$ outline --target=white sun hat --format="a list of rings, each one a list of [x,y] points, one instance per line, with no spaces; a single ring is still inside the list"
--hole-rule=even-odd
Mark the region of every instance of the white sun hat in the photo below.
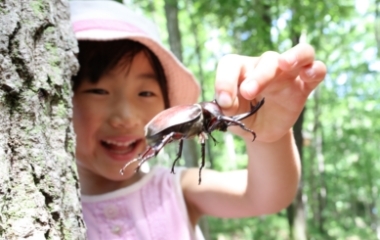
[[[85,0],[80,1],[70,1],[71,23],[77,40],[85,40],[104,41],[125,39],[129,39],[140,42],[151,50],[159,59],[166,75],[170,106],[186,104],[194,104],[198,99],[200,92],[199,84],[189,70],[182,65],[174,55],[162,45],[157,27],[145,17],[132,11],[122,4],[111,0],[96,1]]]

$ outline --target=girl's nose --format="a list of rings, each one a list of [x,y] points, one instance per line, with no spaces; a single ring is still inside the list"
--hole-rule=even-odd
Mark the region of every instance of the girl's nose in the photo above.
[[[138,127],[140,122],[136,109],[134,108],[132,104],[128,104],[127,102],[123,101],[124,102],[119,102],[116,104],[112,106],[110,106],[111,110],[111,112],[109,120],[111,126],[115,128],[124,129],[132,129]]]

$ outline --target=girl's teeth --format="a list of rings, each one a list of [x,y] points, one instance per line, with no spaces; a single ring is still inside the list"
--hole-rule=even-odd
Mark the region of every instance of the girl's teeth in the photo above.
[[[121,149],[109,149],[115,153],[120,154],[125,154],[131,152],[133,149],[134,148],[130,145],[129,147]]]
[[[105,142],[108,144],[112,145],[121,146],[128,146],[133,144],[137,141],[136,140],[129,142],[119,142],[107,140]]]
[[[126,154],[132,151],[133,151],[134,148],[137,141],[137,140],[132,141],[128,142],[118,142],[110,140],[105,140],[103,145],[105,147],[110,151],[111,151],[116,154]]]

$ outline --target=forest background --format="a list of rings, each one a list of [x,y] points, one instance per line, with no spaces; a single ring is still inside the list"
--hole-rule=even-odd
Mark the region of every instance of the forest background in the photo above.
[[[380,0],[338,0],[334,1],[316,0],[209,0],[205,1],[183,0],[123,0],[125,4],[151,18],[158,25],[164,42],[186,66],[192,70],[201,83],[203,91],[199,101],[213,100],[216,63],[221,56],[229,53],[256,56],[270,50],[282,52],[301,42],[309,43],[315,47],[317,58],[325,62],[328,68],[326,79],[311,95],[304,110],[294,127],[295,138],[302,158],[302,180],[296,197],[290,206],[277,214],[253,218],[237,219],[219,219],[205,216],[200,223],[206,239],[219,240],[251,239],[276,240],[371,240],[380,239],[379,191],[380,187],[380,58]],[[75,169],[73,131],[70,123],[71,95],[70,77],[79,69],[75,59],[76,43],[69,23],[68,0],[0,0],[0,239],[84,239],[84,225],[80,209],[78,177]],[[247,163],[243,141],[228,133],[214,133],[220,144],[208,143],[206,151],[207,167],[221,171],[245,168]],[[198,166],[200,146],[194,141],[186,141],[181,165]],[[170,166],[177,150],[177,144],[168,144],[158,158],[148,162],[147,169],[158,162]]]

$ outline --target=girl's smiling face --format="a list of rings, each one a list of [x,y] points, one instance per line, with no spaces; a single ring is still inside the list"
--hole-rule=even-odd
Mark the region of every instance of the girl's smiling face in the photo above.
[[[103,74],[95,84],[85,80],[75,89],[73,100],[73,122],[76,135],[76,156],[79,174],[96,179],[101,178],[113,181],[121,181],[129,179],[133,176],[138,163],[133,163],[125,170],[124,175],[119,174],[120,169],[145,149],[146,145],[144,139],[144,126],[157,114],[164,109],[164,98],[156,74],[146,53],[141,51],[126,66],[122,61],[113,69]]]

